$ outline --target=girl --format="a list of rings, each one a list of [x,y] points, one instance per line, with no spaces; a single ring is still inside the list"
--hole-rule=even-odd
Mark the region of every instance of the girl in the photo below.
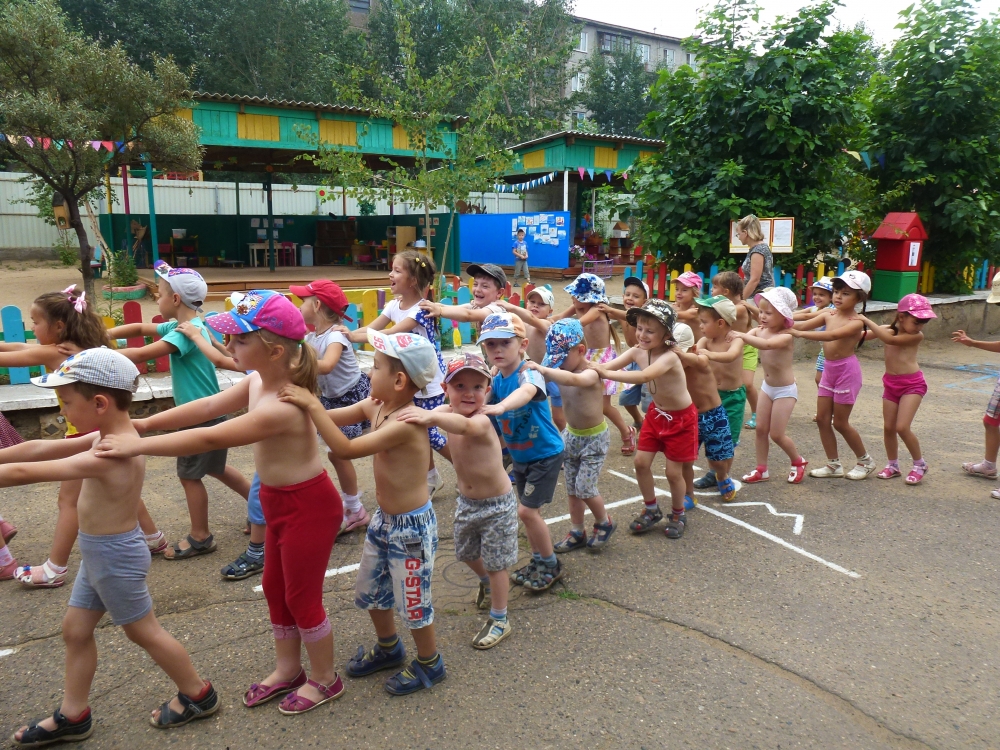
[[[291,286],[289,291],[304,300],[300,310],[307,326],[314,326],[315,332],[307,334],[305,340],[315,351],[318,361],[320,399],[325,409],[347,407],[367,398],[370,394],[370,381],[368,375],[361,372],[352,344],[340,329],[344,320],[354,322],[345,314],[349,303],[342,289],[334,282],[327,280],[317,280],[306,286]],[[338,477],[344,506],[344,524],[340,533],[347,533],[368,525],[370,516],[361,503],[356,472],[350,459],[341,459],[328,452],[328,457]],[[348,439],[359,438],[370,423],[366,420],[355,424],[339,427]]]
[[[620,347],[616,333],[612,329],[608,315],[601,310],[599,304],[608,305],[604,281],[594,274],[584,273],[563,289],[573,297],[573,305],[562,313],[552,317],[552,321],[575,316],[583,326],[587,347],[586,356],[590,363],[603,366],[614,360]],[[621,413],[611,402],[611,397],[617,393],[618,387],[616,381],[604,378],[603,413],[619,431],[622,439],[621,455],[630,456],[636,452],[636,428],[626,425]],[[612,336],[616,345],[612,347]]]
[[[797,484],[803,481],[807,462],[798,452],[793,442],[785,431],[797,398],[797,388],[792,367],[794,338],[786,332],[794,323],[793,317],[796,300],[794,292],[784,287],[777,287],[756,295],[754,299],[759,308],[759,326],[748,333],[732,332],[746,343],[760,350],[760,359],[765,375],[758,401],[756,433],[756,449],[757,467],[742,478],[745,483],[763,482],[769,479],[767,464],[770,437],[789,457],[792,463],[787,482]]]
[[[905,481],[911,485],[919,484],[929,468],[922,457],[919,442],[911,429],[912,421],[928,388],[917,360],[917,350],[923,339],[922,327],[931,319],[937,317],[926,298],[918,294],[908,294],[899,301],[896,318],[891,325],[881,326],[861,315],[861,320],[870,327],[869,336],[873,336],[885,343],[885,366],[883,400],[884,436],[888,465],[877,474],[878,478],[885,479],[901,476],[898,461],[898,437],[902,439],[913,459],[913,466]]]
[[[145,430],[170,430],[182,425],[199,423],[246,408],[246,414],[215,425],[146,438],[107,437],[99,443],[98,455],[115,456],[155,455],[176,456],[252,444],[255,463],[261,481],[260,498],[267,521],[266,536],[267,563],[264,568],[263,585],[273,629],[277,662],[275,670],[259,683],[251,684],[242,701],[251,708],[288,693],[279,706],[279,712],[291,715],[306,712],[343,694],[344,686],[334,667],[333,633],[322,600],[325,571],[343,515],[343,503],[321,463],[315,427],[306,412],[277,400],[278,390],[291,383],[315,392],[317,385],[317,360],[313,349],[301,343],[307,332],[301,313],[290,301],[273,291],[257,290],[231,296],[235,308],[206,320],[212,329],[230,336],[227,348],[237,366],[254,373],[227,390],[144,419]],[[308,680],[302,666],[301,647],[304,642],[313,675]]]
[[[104,323],[89,307],[83,292],[78,294],[73,285],[60,292],[45,293],[34,300],[29,313],[37,344],[0,343],[0,367],[44,367],[51,371],[57,370],[68,356],[86,349],[111,346]],[[78,535],[77,506],[82,480],[61,482],[59,491],[56,527],[49,557],[42,565],[17,567],[13,574],[24,586],[36,588],[59,588],[65,583],[69,555]],[[144,505],[140,503],[139,520],[152,554],[162,553],[167,547],[166,539],[156,528]],[[66,439],[80,437],[75,427],[67,421]]]
[[[820,478],[845,477],[839,457],[835,429],[842,435],[857,457],[857,464],[845,475],[850,480],[865,480],[876,468],[874,461],[868,454],[858,432],[848,421],[862,384],[861,368],[854,351],[856,341],[860,348],[866,335],[867,327],[862,316],[856,315],[856,305],[861,304],[863,314],[871,287],[870,278],[861,271],[851,270],[833,280],[833,309],[827,308],[808,321],[799,322],[788,332],[797,337],[824,342],[825,364],[818,391],[817,408],[817,422],[823,447],[828,459],[827,465],[810,471],[810,476]],[[825,325],[825,330],[814,330]]]
[[[419,303],[428,296],[429,288],[437,271],[432,261],[426,256],[414,250],[406,250],[395,255],[390,273],[390,289],[397,298],[388,302],[379,316],[366,327],[344,333],[352,343],[367,343],[367,329],[383,330],[392,322],[394,334],[410,331],[431,341],[438,351],[439,371],[433,380],[414,398],[414,404],[430,411],[444,404],[445,397],[442,384],[445,368],[441,357],[436,324],[432,316],[420,308]],[[432,448],[449,461],[451,457],[445,434],[434,425],[428,429]],[[427,476],[429,499],[444,485],[435,466],[432,452]]]
[[[832,301],[833,289],[831,277],[822,277],[812,284],[812,292],[813,306],[794,313],[794,321],[809,320],[822,310],[833,306]],[[821,348],[816,360],[816,369],[815,380],[817,387],[819,386],[825,362],[824,354]],[[817,422],[817,418],[815,414],[812,421]],[[816,330],[826,330],[822,327]]]

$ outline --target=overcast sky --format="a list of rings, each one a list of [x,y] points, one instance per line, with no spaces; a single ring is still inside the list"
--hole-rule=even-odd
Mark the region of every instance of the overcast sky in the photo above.
[[[684,37],[693,33],[699,18],[698,9],[706,4],[701,0],[689,0],[685,2],[665,2],[661,0],[575,0],[575,14],[587,18],[671,36]],[[845,25],[852,25],[863,19],[878,41],[884,43],[891,42],[900,32],[894,28],[899,21],[897,12],[911,5],[914,0],[845,0],[834,16]],[[806,3],[801,0],[761,0],[762,20],[772,20],[776,15],[791,16]],[[995,13],[1000,7],[1000,0],[980,0],[981,13]]]

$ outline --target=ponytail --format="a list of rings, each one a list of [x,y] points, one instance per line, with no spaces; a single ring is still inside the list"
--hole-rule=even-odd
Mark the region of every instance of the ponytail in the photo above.
[[[862,315],[866,315],[866,308],[868,295],[862,290],[857,290],[858,295],[861,297],[862,305]],[[862,336],[856,349],[859,350],[864,344],[866,340],[868,329],[866,322],[863,326]]]
[[[314,349],[306,343],[283,337],[266,330],[261,329],[257,331],[264,343],[270,347],[280,346],[284,348],[286,364],[289,370],[289,376],[292,383],[305,389],[312,393],[316,393],[318,388],[318,361]]]

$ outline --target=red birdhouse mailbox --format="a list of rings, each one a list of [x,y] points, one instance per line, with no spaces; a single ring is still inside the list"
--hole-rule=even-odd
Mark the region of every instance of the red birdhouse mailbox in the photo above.
[[[921,267],[923,244],[928,235],[917,213],[894,212],[888,214],[873,235],[873,239],[877,239],[876,270],[903,272],[919,272]]]

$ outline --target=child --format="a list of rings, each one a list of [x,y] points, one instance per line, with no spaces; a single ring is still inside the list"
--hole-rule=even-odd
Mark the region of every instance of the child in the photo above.
[[[493,264],[469,264],[465,270],[474,280],[472,291],[473,301],[465,305],[445,305],[427,300],[420,301],[420,307],[433,317],[444,317],[459,322],[482,323],[488,315],[502,314],[506,311],[498,303],[502,298],[507,285],[506,274],[500,266]]]
[[[902,475],[898,463],[898,447],[897,436],[903,440],[913,459],[913,466],[905,481],[909,485],[919,484],[929,468],[922,456],[918,439],[911,430],[912,420],[927,390],[926,382],[917,362],[917,350],[923,339],[923,327],[929,320],[937,317],[926,298],[917,294],[907,294],[899,301],[895,320],[888,326],[881,326],[861,315],[862,320],[870,327],[870,334],[884,342],[886,371],[883,377],[883,397],[884,439],[889,464],[876,475],[881,479],[888,479]]]
[[[207,284],[198,272],[190,268],[173,268],[161,260],[153,265],[158,281],[158,311],[168,322],[128,324],[111,329],[111,338],[129,338],[135,336],[161,336],[160,340],[142,347],[121,350],[122,354],[134,362],[144,362],[169,354],[174,406],[220,393],[215,367],[177,327],[184,322],[199,328],[206,341],[209,335],[198,315],[207,294]],[[191,522],[190,533],[164,552],[164,560],[183,560],[215,552],[217,546],[209,527],[207,490],[203,482],[204,476],[212,476],[247,500],[251,483],[235,468],[227,465],[227,450],[223,448],[203,454],[179,456],[177,460],[177,474],[184,490]],[[226,415],[221,417],[198,427],[208,427],[226,420]]]
[[[673,329],[673,337],[677,343],[678,355],[684,369],[687,389],[698,411],[698,436],[699,448],[704,443],[706,458],[716,479],[719,492],[724,502],[733,502],[736,497],[736,486],[729,474],[734,456],[734,447],[729,426],[729,419],[720,397],[712,365],[706,355],[688,351],[695,345],[694,333],[686,324],[676,323]],[[694,507],[694,486],[685,474],[685,509]]]
[[[791,459],[791,468],[787,479],[789,483],[800,484],[804,478],[807,462],[798,452],[793,442],[785,431],[798,396],[793,369],[794,338],[785,331],[794,324],[793,316],[797,302],[794,292],[784,287],[773,287],[754,297],[759,309],[760,326],[747,333],[735,333],[741,340],[760,350],[760,358],[765,374],[758,403],[758,419],[756,429],[756,468],[742,478],[745,483],[754,483],[768,481],[767,459],[769,450],[769,436]]]
[[[571,523],[571,528],[564,540],[554,546],[555,553],[563,553],[584,547],[596,552],[605,547],[617,526],[606,511],[604,501],[598,490],[598,479],[610,446],[610,439],[606,420],[603,415],[603,384],[597,373],[588,367],[584,330],[578,320],[571,318],[558,321],[551,327],[546,337],[546,356],[541,365],[528,360],[524,365],[539,372],[548,380],[558,383],[564,393],[568,424],[562,435],[565,448],[564,473]],[[585,509],[590,510],[594,517],[593,533],[588,541],[584,527]]]
[[[259,683],[252,684],[242,697],[246,707],[255,707],[286,693],[278,708],[285,715],[302,714],[341,696],[345,687],[334,666],[333,632],[323,604],[323,584],[330,554],[343,517],[343,504],[321,461],[314,423],[300,410],[279,400],[278,392],[291,383],[312,392],[316,390],[317,364],[314,349],[302,343],[307,330],[300,312],[289,300],[271,290],[253,290],[230,297],[236,304],[230,312],[208,318],[209,327],[229,336],[227,348],[238,367],[255,373],[223,392],[182,405],[144,420],[148,429],[169,429],[192,421],[193,414],[212,418],[246,409],[249,413],[206,427],[139,439],[110,435],[100,445],[103,454],[117,456],[150,455],[181,456],[252,444],[255,464],[261,481],[260,498],[265,518],[267,559],[262,581],[275,641],[276,669]],[[303,671],[301,651],[303,643],[310,659],[311,678]]]
[[[438,353],[439,368],[437,373],[414,398],[415,405],[428,410],[433,410],[444,403],[444,391],[442,385],[444,366],[440,353],[437,324],[433,319],[434,304],[425,301],[436,272],[433,262],[426,256],[412,249],[398,253],[394,256],[390,275],[390,290],[397,297],[387,302],[381,314],[365,328],[344,332],[352,343],[367,343],[369,330],[381,331],[391,324],[394,335],[409,331],[430,341]],[[431,447],[447,460],[452,461],[445,434],[434,425],[428,429]],[[443,485],[431,452],[428,462],[427,481],[429,497],[431,501]],[[425,310],[425,304],[432,306]]]
[[[516,240],[513,249],[513,254],[515,258],[513,283],[516,287],[519,274],[523,276],[527,284],[531,283],[527,262],[528,254],[527,246],[525,242],[525,229],[519,228],[516,234]]]
[[[480,579],[476,608],[490,610],[489,617],[472,642],[475,649],[490,649],[513,632],[507,612],[509,580],[507,571],[517,562],[518,552],[517,496],[502,462],[500,441],[489,417],[479,413],[490,394],[492,377],[490,370],[481,356],[473,353],[467,353],[449,361],[444,381],[449,403],[430,412],[409,405],[396,416],[398,420],[425,426],[434,424],[447,431],[454,456],[459,486],[454,525],[456,559],[466,563]]]
[[[742,279],[736,272],[726,271],[717,274],[713,279],[712,294],[725,296],[733,302],[737,309],[737,321],[732,325],[733,331],[744,332],[750,330],[751,318],[747,305],[742,296],[744,284]],[[745,389],[745,402],[749,404],[751,409],[751,417],[744,425],[749,429],[756,429],[757,392],[753,382],[758,362],[758,351],[750,345],[745,345],[743,349],[743,366],[742,379]],[[738,436],[734,433],[734,441],[738,444]]]
[[[107,331],[99,316],[94,313],[82,292],[78,293],[75,284],[62,291],[43,294],[34,300],[29,313],[37,344],[0,343],[0,367],[43,366],[51,372],[57,370],[68,356],[87,349],[111,346]],[[76,508],[81,486],[79,480],[60,483],[55,531],[48,559],[41,566],[14,566],[13,577],[27,588],[57,588],[63,586],[66,578],[69,555],[77,537],[78,528]],[[138,512],[140,523],[153,554],[162,553],[166,548],[166,542],[140,501]],[[67,418],[65,438],[75,439],[85,435]],[[4,568],[14,562],[12,558]]]
[[[386,691],[399,696],[428,688],[446,678],[445,664],[437,650],[431,596],[431,583],[438,540],[436,515],[421,477],[430,450],[425,427],[392,418],[414,404],[414,396],[437,376],[439,369],[436,348],[425,338],[409,333],[385,334],[370,329],[367,337],[376,351],[371,375],[371,397],[354,405],[327,412],[314,394],[303,388],[285,388],[280,398],[305,410],[334,454],[345,459],[374,455],[373,467],[378,508],[369,524],[356,585],[355,605],[369,612],[378,640],[367,652],[361,646],[346,667],[349,676],[360,677],[404,664],[406,653],[396,630],[393,613],[394,607],[410,630],[417,647],[417,659],[385,682]],[[352,441],[338,429],[338,424],[352,424],[368,418],[373,431]]]
[[[640,308],[649,297],[649,289],[646,283],[636,276],[625,277],[623,284],[623,303],[624,311],[603,303],[598,305],[599,309],[611,318],[617,320],[622,328],[627,346],[632,347],[636,346],[636,339],[635,328],[627,323],[627,311],[633,308]],[[634,428],[640,431],[643,420],[643,414],[640,408],[643,398],[644,386],[640,384],[627,386],[619,395],[619,406],[623,406],[632,418]],[[638,367],[633,364],[628,368],[637,371]]]
[[[810,319],[824,309],[832,307],[832,298],[833,294],[832,277],[822,277],[812,284],[812,297],[814,304],[810,307],[794,313],[794,320],[797,321]],[[821,347],[816,360],[816,366],[815,383],[819,386],[824,368],[825,358]],[[818,421],[815,414],[812,421]]]
[[[526,296],[526,307],[522,308],[505,300],[497,301],[503,310],[521,318],[527,328],[527,358],[539,364],[546,356],[545,338],[553,322],[550,318],[554,304],[554,296],[549,285],[533,288]],[[565,429],[566,423],[561,394],[558,384],[554,381],[546,379],[546,391],[549,398],[553,422],[561,433]]]
[[[489,363],[497,372],[493,379],[490,403],[481,412],[497,418],[503,438],[513,458],[512,471],[519,499],[518,516],[523,523],[532,552],[532,559],[527,565],[514,572],[511,578],[515,583],[535,592],[547,590],[564,575],[562,564],[556,557],[550,535],[539,509],[552,501],[564,458],[564,444],[552,421],[545,390],[545,382],[540,373],[527,367],[524,360],[527,344],[524,325],[520,319],[507,314],[490,315],[482,324],[478,343],[484,346]]]
[[[72,441],[32,441],[0,453],[0,486],[9,487],[49,481],[82,481],[78,512],[81,564],[61,627],[66,649],[65,691],[60,707],[48,718],[17,729],[12,738],[15,745],[25,747],[85,740],[93,734],[93,718],[87,702],[97,666],[97,646],[93,634],[106,611],[116,626],[121,626],[130,640],[142,647],[176,684],[179,694],[152,712],[150,723],[157,728],[173,728],[214,714],[221,704],[211,684],[201,679],[184,647],[162,628],[155,615],[146,580],[150,564],[150,552],[137,521],[146,460],[141,456],[111,460],[96,457],[95,443],[117,437],[137,439],[127,411],[139,381],[138,369],[127,358],[109,349],[89,349],[67,358],[54,372],[31,380],[37,385],[58,390],[65,415],[83,434],[100,433]],[[16,458],[28,459],[29,463],[9,463]]]
[[[817,422],[822,443],[828,459],[827,465],[810,471],[810,476],[818,478],[844,477],[845,473],[839,459],[835,429],[842,435],[857,457],[857,465],[845,474],[849,480],[863,480],[876,470],[874,460],[868,455],[860,435],[848,421],[862,384],[861,366],[854,352],[855,342],[860,347],[864,340],[866,326],[863,319],[856,314],[856,306],[861,303],[864,309],[871,286],[871,279],[861,271],[851,270],[833,280],[833,309],[825,309],[810,320],[797,323],[788,332],[797,337],[824,342],[825,363],[817,400]],[[826,326],[824,331],[815,330],[820,326]]]
[[[720,294],[706,298],[699,298],[696,302],[699,307],[699,320],[704,337],[698,342],[696,352],[705,355],[712,367],[722,405],[726,411],[729,423],[730,433],[734,448],[739,445],[742,428],[747,388],[743,382],[743,343],[734,333],[733,327],[739,324],[738,307],[729,297]],[[718,484],[718,478],[711,468],[704,476],[694,481],[693,486],[698,489],[706,489]]]
[[[685,494],[685,472],[698,456],[698,411],[687,390],[685,374],[671,333],[677,318],[673,309],[665,300],[648,300],[641,308],[629,310],[629,323],[636,328],[637,345],[606,365],[590,365],[604,378],[611,378],[628,383],[648,383],[653,400],[640,433],[634,467],[645,506],[644,512],[630,523],[630,531],[636,534],[648,531],[664,517],[657,503],[651,466],[656,453],[663,452],[666,458],[666,473],[672,500],[672,516],[663,531],[668,538],[681,539],[687,523],[683,499]],[[633,361],[641,368],[639,372],[622,371]]]
[[[587,360],[595,364],[606,364],[616,357],[617,337],[613,331],[607,314],[602,312],[598,305],[608,305],[604,281],[594,274],[584,273],[563,289],[573,297],[573,305],[554,319],[559,319],[575,316],[580,322],[585,332],[587,347]],[[630,456],[636,452],[636,429],[632,426],[627,426],[620,412],[611,402],[611,397],[617,393],[618,385],[614,380],[607,379],[604,385],[603,413],[620,432],[622,442],[621,455]],[[614,336],[616,346],[611,345]]]
[[[340,285],[326,279],[315,281],[306,286],[289,286],[290,292],[303,300],[301,310],[305,323],[314,327],[315,331],[306,335],[305,342],[315,349],[318,361],[320,399],[326,409],[346,407],[365,399],[370,395],[370,378],[360,370],[352,343],[338,328],[343,320],[354,322],[345,314],[349,303]],[[347,533],[367,526],[371,518],[361,503],[357,474],[351,461],[338,459],[328,451],[328,456],[337,474],[344,506],[344,524],[340,533]],[[358,438],[371,425],[366,419],[340,428],[348,439]]]
[[[674,290],[675,301],[674,308],[677,315],[677,320],[690,326],[696,341],[702,337],[698,314],[699,307],[694,303],[702,296],[703,279],[692,271],[685,271],[670,282],[675,285]]]

